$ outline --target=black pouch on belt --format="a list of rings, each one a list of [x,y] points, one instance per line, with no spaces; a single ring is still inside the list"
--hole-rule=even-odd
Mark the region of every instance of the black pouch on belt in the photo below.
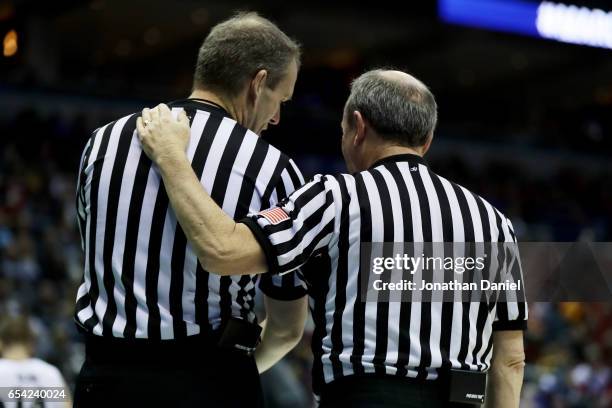
[[[233,317],[224,325],[220,338],[217,345],[222,348],[228,348],[238,350],[250,356],[255,350],[260,341],[260,336],[262,329],[258,324],[249,322],[245,320]]]
[[[473,404],[480,404],[484,403],[486,386],[486,373],[466,370],[452,369],[450,371],[450,386],[449,401],[451,402]]]

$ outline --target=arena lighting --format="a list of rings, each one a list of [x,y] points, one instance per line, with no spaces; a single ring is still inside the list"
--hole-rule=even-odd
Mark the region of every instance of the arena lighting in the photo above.
[[[501,31],[517,33],[569,43],[612,49],[612,11],[608,11],[548,1],[536,2],[530,2],[522,0],[439,0],[439,15],[442,20],[452,23]]]
[[[17,52],[18,48],[18,38],[16,30],[10,30],[5,36],[3,40],[3,57],[10,57],[14,56]]]
[[[597,9],[590,9],[583,7],[570,6],[549,2],[542,2],[538,8],[538,12],[536,24],[539,33],[542,37],[564,42],[612,49],[612,12],[607,12]]]

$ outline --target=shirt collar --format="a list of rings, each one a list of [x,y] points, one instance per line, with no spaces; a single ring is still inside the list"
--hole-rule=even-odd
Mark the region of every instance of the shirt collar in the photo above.
[[[415,154],[396,154],[398,155],[393,155],[385,157],[377,161],[368,168],[372,169],[382,164],[390,163],[395,162],[408,162],[412,164],[421,164],[427,166],[426,162],[422,157]]]
[[[223,108],[219,105],[215,103],[211,102],[207,100],[196,98],[189,98],[170,102],[169,105],[175,106],[186,107],[197,109],[209,112],[217,112],[229,118],[232,118],[230,114]]]

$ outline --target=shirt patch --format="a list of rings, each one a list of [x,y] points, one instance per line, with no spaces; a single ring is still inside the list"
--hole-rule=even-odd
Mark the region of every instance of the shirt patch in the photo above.
[[[276,207],[271,209],[265,210],[258,214],[263,217],[267,220],[273,225],[279,224],[282,221],[290,219],[289,215],[280,207]]]

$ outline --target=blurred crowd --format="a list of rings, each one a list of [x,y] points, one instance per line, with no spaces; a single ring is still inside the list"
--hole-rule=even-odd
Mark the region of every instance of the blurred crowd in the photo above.
[[[10,120],[0,122],[0,213],[0,315],[28,315],[38,337],[36,355],[57,366],[70,384],[83,359],[83,346],[72,319],[76,289],[82,277],[82,255],[75,213],[75,184],[80,152],[91,130],[85,117],[66,119],[58,116],[44,117],[33,111],[24,111]],[[588,173],[572,167],[561,167],[551,177],[537,178],[512,161],[484,163],[476,172],[460,154],[447,157],[435,157],[430,161],[433,170],[483,195],[512,219],[520,241],[572,241],[577,240],[612,241],[612,190],[610,170]],[[532,303],[530,309],[529,331],[526,336],[527,363],[522,406],[544,408],[612,407],[612,303]],[[313,403],[309,388],[309,335],[308,329],[304,340],[281,365],[263,377],[271,406],[308,406]],[[336,158],[317,161],[319,172],[341,167]],[[296,160],[308,169],[313,158],[299,155]]]

